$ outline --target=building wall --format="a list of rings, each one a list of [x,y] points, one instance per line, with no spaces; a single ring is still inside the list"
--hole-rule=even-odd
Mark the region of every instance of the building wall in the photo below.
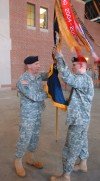
[[[71,0],[72,3],[78,15],[78,16],[82,21],[90,34],[94,38],[95,42],[93,44],[92,42],[93,48],[98,57],[100,57],[100,32],[99,34],[100,30],[100,24],[95,22],[91,22],[91,21],[84,18],[85,12],[85,3],[83,1],[77,0]],[[83,48],[82,52],[85,57],[89,58],[88,62],[88,66],[89,66],[93,69],[95,69],[95,64],[96,66],[98,65],[94,63],[95,59],[92,57],[90,53],[89,53]]]
[[[85,7],[85,3],[83,1],[79,0],[71,0],[71,2],[74,8],[78,15],[80,19],[84,22],[84,17]]]
[[[52,0],[48,1],[42,0],[39,1],[35,0],[10,0],[10,19],[11,25],[10,23],[12,44],[11,57],[11,67],[12,67],[11,71],[12,83],[12,87],[14,87],[19,76],[23,73],[24,69],[24,66],[23,61],[26,56],[33,55],[38,55],[39,57],[42,70],[47,70],[52,61],[51,60],[51,55],[53,44],[53,13],[54,1]],[[36,28],[32,29],[27,28],[26,19],[27,21],[27,1],[36,5]],[[41,30],[39,27],[39,18],[40,20],[39,14],[40,6],[44,6],[42,7],[48,8],[48,30]]]
[[[24,66],[23,61],[26,56],[31,55],[38,55],[40,60],[41,65],[43,70],[48,70],[49,66],[52,62],[51,54],[53,45],[53,24],[54,4],[55,0],[46,0],[48,1],[42,0],[39,1],[35,0],[10,0],[10,16],[11,36],[12,41],[11,60],[11,75],[12,87],[15,87],[16,81],[17,81],[19,76],[23,73],[24,69]],[[32,29],[27,28],[26,22],[27,16],[27,5],[27,1],[36,5],[36,28]],[[42,6],[46,8],[48,8],[48,30],[46,31],[40,30],[39,25],[39,12],[40,6]],[[73,54],[71,54],[69,48],[63,42],[63,52],[68,61],[69,60]],[[83,18],[84,6],[82,2],[80,5],[80,2],[76,2],[77,7],[81,6],[80,10],[81,9],[82,9],[79,14],[81,15],[81,18]],[[72,1],[74,5],[75,5],[75,1]],[[69,62],[69,66],[71,64],[70,60]]]
[[[25,69],[23,61],[26,56],[33,55],[38,55],[40,60],[41,68],[43,70],[48,70],[49,67],[52,62],[51,51],[52,53],[53,41],[53,24],[54,4],[55,0],[38,0],[40,1],[34,0],[9,0],[10,16],[10,33],[12,48],[10,52],[11,70],[11,88],[15,88],[18,77],[23,73]],[[78,14],[78,15],[85,24],[88,30],[89,30],[93,37],[98,39],[98,42],[100,42],[99,34],[99,30],[95,28],[95,26],[92,21],[90,26],[90,24],[84,20],[84,10],[85,6],[84,2],[83,2],[79,0],[71,0],[72,3]],[[29,2],[36,5],[36,28],[32,29],[27,28],[27,2]],[[48,8],[48,30],[41,30],[39,27],[39,12],[40,6],[47,8]],[[70,62],[71,57],[75,55],[75,53],[70,51],[68,47],[65,43],[63,43],[62,48],[62,50],[64,54],[65,59],[69,60],[68,61],[69,66],[71,66],[71,60]],[[88,63],[93,65],[93,60],[89,53],[87,53],[84,49],[83,51],[83,55],[89,57],[90,61]],[[96,46],[95,48],[97,52],[98,54],[99,52],[98,47]],[[9,59],[7,59],[7,64],[10,65],[9,63]],[[6,53],[5,57],[9,57],[7,53]],[[10,74],[10,66],[8,69]],[[5,3],[6,0],[1,1]],[[91,32],[92,28],[94,30]],[[99,29],[100,27],[100,26],[96,25],[98,26]]]
[[[94,42],[94,48],[99,57],[100,57],[100,24],[95,22],[92,22],[86,19],[85,20],[85,24],[90,34],[91,34],[95,41]]]
[[[9,19],[9,0],[0,0],[0,88],[9,87],[10,87],[11,83],[11,68],[10,55],[11,43],[10,36]]]
[[[86,27],[87,27],[90,33],[94,39],[95,40],[94,43],[94,47],[95,51],[99,58],[100,61],[100,24],[94,22],[88,21],[90,20],[85,20]],[[94,74],[96,70],[98,71],[99,85],[100,88],[100,62],[98,63],[94,63],[92,67],[93,69]],[[91,60],[94,62],[93,58],[91,56]]]

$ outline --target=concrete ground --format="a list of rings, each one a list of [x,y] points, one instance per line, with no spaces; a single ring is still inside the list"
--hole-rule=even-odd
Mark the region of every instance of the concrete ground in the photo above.
[[[59,111],[59,131],[58,140],[56,143],[55,130],[55,120],[56,110],[54,106],[53,108],[51,101],[47,100],[46,103],[46,108],[43,114],[41,133],[38,149],[36,154],[35,152],[35,159],[36,157],[40,160],[43,161],[44,165],[44,169],[40,170],[35,169],[30,166],[26,165],[24,159],[24,164],[26,171],[27,174],[25,178],[21,178],[16,175],[13,164],[16,143],[18,136],[19,111],[19,99],[17,95],[16,91],[7,90],[1,91],[0,92],[0,181],[22,181],[20,180],[29,181],[48,181],[50,180],[50,176],[56,174],[62,174],[61,153],[65,140],[67,128],[65,124],[65,120],[66,114],[65,112]],[[95,89],[95,95],[92,108],[91,117],[91,124],[89,130],[89,148],[90,156],[88,160],[88,173],[72,173],[72,181],[100,181],[100,87],[99,89]]]

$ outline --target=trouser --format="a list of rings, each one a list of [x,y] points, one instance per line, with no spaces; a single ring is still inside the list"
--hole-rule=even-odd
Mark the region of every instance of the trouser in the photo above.
[[[88,150],[88,137],[87,139],[88,126],[74,125],[70,125],[68,129],[67,136],[64,148],[63,149],[62,157],[63,167],[63,172],[69,174],[72,172],[73,168],[78,157],[83,160],[88,158],[89,155]]]
[[[16,154],[15,154],[17,158],[22,158],[24,155],[26,151],[34,152],[37,146],[39,140],[39,136],[41,123],[41,113],[38,113],[34,115],[33,119],[22,117],[20,124],[20,128],[19,129],[20,133],[18,142],[17,143]]]

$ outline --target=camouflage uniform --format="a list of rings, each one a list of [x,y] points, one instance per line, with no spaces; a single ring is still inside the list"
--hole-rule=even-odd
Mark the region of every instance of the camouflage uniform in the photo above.
[[[56,56],[58,69],[61,74],[62,79],[63,77],[64,82],[71,86],[73,88],[73,92],[71,98],[68,108],[67,115],[67,121],[68,129],[66,141],[63,151],[62,157],[63,163],[63,169],[64,173],[68,173],[69,175],[72,171],[76,160],[79,156],[82,160],[87,159],[89,155],[88,150],[88,142],[87,133],[89,125],[90,119],[90,114],[92,101],[94,93],[93,83],[91,77],[86,74],[87,73],[81,74],[72,74],[64,60],[62,54],[59,54],[59,52]]]
[[[27,72],[25,72],[19,79],[17,85],[18,91],[20,94],[20,119],[21,117],[20,124],[20,134],[19,139],[17,144],[16,157],[18,158],[22,158],[27,150],[32,152],[36,149],[39,138],[39,135],[41,123],[41,113],[45,106],[44,101],[45,98],[47,98],[47,94],[44,92],[43,88],[42,81],[47,79],[47,75],[46,73],[42,73],[34,76],[30,74]],[[22,83],[23,79],[25,82],[26,80],[28,84],[27,85],[23,84]]]

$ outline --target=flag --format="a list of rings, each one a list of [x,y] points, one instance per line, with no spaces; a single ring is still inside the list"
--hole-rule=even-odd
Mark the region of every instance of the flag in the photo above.
[[[54,106],[63,110],[66,110],[67,108],[67,100],[65,100],[62,89],[58,76],[58,71],[56,65],[57,64],[52,64],[49,71],[47,83],[47,88],[46,88],[48,95],[52,100]]]
[[[58,72],[56,63],[53,63],[50,67],[49,73],[48,74],[48,78],[46,87],[46,91],[48,94],[48,95],[51,99],[53,103],[53,105],[57,108],[61,108],[59,109],[66,110],[67,108],[67,104],[66,106],[67,100],[65,100],[62,89],[58,75]],[[54,13],[54,18],[53,25],[54,45],[55,47],[55,45],[60,48],[61,44],[61,36],[59,27],[57,17],[56,19],[55,10]],[[53,62],[55,58],[54,57],[52,53]]]
[[[87,52],[91,53],[92,56],[98,57],[95,52],[92,44],[93,42],[94,44],[94,40],[92,36],[91,36],[86,28],[78,16],[71,3],[70,4],[70,0],[55,0],[55,15],[57,19],[60,32],[67,44],[71,50],[72,51],[76,51],[76,52],[78,56],[82,54],[82,48],[85,48]],[[92,43],[91,42],[92,40]]]
[[[72,52],[75,47],[80,51],[81,49],[81,47],[75,39],[71,33],[67,25],[66,26],[66,22],[62,12],[61,6],[61,2],[58,0],[56,0],[55,3],[55,15],[57,19],[59,28],[59,30],[63,38],[66,42],[68,46],[71,50]]]

